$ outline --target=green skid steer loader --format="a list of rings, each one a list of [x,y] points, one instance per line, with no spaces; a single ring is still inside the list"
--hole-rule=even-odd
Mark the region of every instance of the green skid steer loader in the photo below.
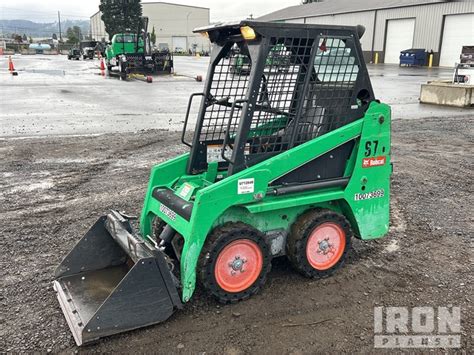
[[[209,38],[213,45],[209,68],[203,92],[190,95],[181,142],[189,147],[189,152],[153,167],[137,230],[134,219],[116,210],[100,218],[64,259],[56,270],[54,285],[62,309],[78,345],[90,342],[106,336],[164,321],[191,299],[198,279],[204,289],[223,303],[236,302],[256,294],[264,285],[273,258],[286,255],[296,270],[309,278],[322,278],[330,275],[345,262],[353,237],[366,240],[382,237],[389,229],[390,155],[390,107],[375,100],[359,40],[365,30],[362,26],[352,27],[243,21],[239,23],[212,26],[195,30]],[[192,103],[197,96],[201,99],[192,142],[187,141],[185,133]],[[249,76],[233,74],[234,52],[247,57]],[[278,56],[279,60],[267,60],[269,56]]]

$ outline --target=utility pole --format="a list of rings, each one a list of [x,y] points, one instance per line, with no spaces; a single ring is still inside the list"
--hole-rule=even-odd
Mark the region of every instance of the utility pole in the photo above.
[[[59,34],[58,49],[58,53],[60,50],[60,44],[62,40],[61,27],[60,11],[58,11],[58,18]]]
[[[189,12],[188,14],[187,12],[186,19],[186,45],[187,49],[186,47],[186,52],[190,51],[189,50],[188,35],[189,37],[188,32],[189,17],[192,13],[193,12]]]

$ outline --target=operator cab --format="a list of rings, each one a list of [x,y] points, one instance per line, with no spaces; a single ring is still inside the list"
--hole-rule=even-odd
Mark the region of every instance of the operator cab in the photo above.
[[[135,43],[135,35],[133,34],[116,34],[115,36],[114,34],[112,41],[116,43]]]

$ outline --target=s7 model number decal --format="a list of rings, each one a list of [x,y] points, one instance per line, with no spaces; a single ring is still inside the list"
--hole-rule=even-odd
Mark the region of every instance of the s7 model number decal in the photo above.
[[[383,197],[385,194],[384,190],[383,189],[379,189],[374,191],[366,193],[356,193],[354,196],[354,200],[357,201],[370,199]]]
[[[365,156],[368,157],[374,155],[378,154],[377,153],[379,142],[378,140],[373,140],[375,141],[367,141],[365,144]]]

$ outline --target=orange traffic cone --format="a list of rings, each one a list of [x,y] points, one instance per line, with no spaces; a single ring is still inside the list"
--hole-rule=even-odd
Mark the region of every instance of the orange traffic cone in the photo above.
[[[13,62],[11,56],[9,56],[9,60],[8,64],[9,66],[9,70],[12,75],[18,75],[18,74],[15,70]]]
[[[100,67],[101,75],[104,76],[105,76],[105,67],[103,57],[99,54]]]
[[[15,71],[13,62],[11,56],[9,56],[9,71],[11,72]]]

